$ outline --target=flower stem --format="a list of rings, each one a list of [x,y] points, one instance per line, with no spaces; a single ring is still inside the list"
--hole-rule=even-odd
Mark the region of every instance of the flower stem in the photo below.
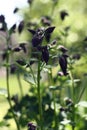
[[[54,111],[54,119],[55,125],[54,126],[54,130],[58,130],[58,118],[57,120],[58,116],[57,118],[56,106],[55,95],[55,89],[52,94],[53,94],[53,99]],[[52,67],[50,70],[50,78],[51,84],[55,85],[54,84],[52,72]]]
[[[39,110],[40,120],[39,118],[40,124],[40,130],[43,130],[43,123],[42,110],[42,100],[40,88],[40,59],[38,62],[38,66],[37,79],[37,86],[38,98]]]
[[[75,104],[75,92],[74,79],[73,78],[72,71],[70,71],[70,77],[72,84],[73,93],[72,94],[73,103]],[[73,110],[72,115],[72,130],[75,130],[75,105],[73,105],[72,110]]]
[[[23,93],[22,85],[20,77],[20,75],[21,74],[17,73],[17,78],[20,90],[21,95],[21,99],[22,98],[24,94]]]
[[[12,106],[11,102],[11,98],[9,84],[9,53],[7,51],[6,64],[7,64],[6,67],[6,81],[7,87],[8,101],[9,105],[13,116],[14,121],[15,121],[17,128],[17,130],[20,130],[20,127],[17,119]]]
[[[54,110],[54,119],[55,123],[54,130],[58,130],[58,122],[57,118],[56,107],[55,96],[55,92],[53,90],[53,98]]]

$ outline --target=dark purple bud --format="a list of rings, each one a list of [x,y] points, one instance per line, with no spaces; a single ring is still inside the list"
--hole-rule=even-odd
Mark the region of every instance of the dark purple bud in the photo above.
[[[34,35],[32,39],[32,43],[33,47],[36,47],[41,44],[44,37],[44,30],[40,28],[41,29],[37,29],[35,34]]]
[[[51,37],[51,34],[45,34],[45,38],[47,42],[49,42]]]
[[[60,45],[59,44],[58,49],[64,53],[68,51],[69,50],[62,45]]]
[[[37,126],[34,124],[30,122],[28,124],[28,130],[36,130]]]
[[[36,47],[42,43],[43,37],[44,36],[40,36],[34,35],[34,37],[32,39],[32,43],[33,47]]]
[[[18,30],[19,34],[21,34],[24,28],[24,21],[21,21],[18,26]]]
[[[23,59],[20,59],[16,61],[17,63],[23,66],[27,64],[26,63]]]
[[[60,109],[61,113],[63,111],[65,111],[65,109],[66,108],[62,107]]]
[[[13,74],[16,72],[17,68],[18,67],[14,64],[11,64],[10,69],[10,73]]]
[[[54,26],[52,27],[48,27],[45,31],[45,37],[47,42],[49,42],[51,37],[51,33],[54,31],[55,27]]]
[[[21,47],[17,47],[13,49],[14,52],[18,52],[21,51]]]
[[[18,12],[19,10],[20,9],[16,7],[13,12],[14,14]]]
[[[46,63],[47,65],[49,58],[49,52],[47,48],[47,46],[44,46],[42,49],[42,57],[43,61],[47,62]]]
[[[27,52],[26,47],[26,43],[22,43],[19,45],[24,52],[25,54]]]
[[[53,40],[50,45],[52,46],[56,45],[57,41],[58,40]]]
[[[5,50],[2,55],[2,60],[5,60],[7,56],[7,52]]]
[[[7,24],[6,24],[4,15],[0,15],[0,25],[1,23],[0,30],[2,31],[6,31],[7,29]]]
[[[15,33],[16,28],[16,24],[15,24],[10,28],[9,32],[10,34]]]
[[[36,32],[35,30],[29,29],[28,30],[29,32],[34,35]]]
[[[64,20],[66,16],[70,15],[65,11],[64,10],[60,12],[60,16],[62,20]]]
[[[3,23],[5,22],[5,18],[4,15],[0,15],[0,22]]]
[[[67,58],[63,55],[62,54],[59,58],[59,63],[61,68],[64,75],[67,75]]]

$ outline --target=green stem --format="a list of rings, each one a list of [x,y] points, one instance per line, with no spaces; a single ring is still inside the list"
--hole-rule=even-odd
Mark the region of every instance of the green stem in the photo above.
[[[16,124],[17,128],[17,130],[20,130],[19,123],[18,122],[15,114],[11,103],[11,98],[9,84],[9,52],[7,53],[6,64],[7,64],[6,69],[6,81],[7,87],[8,101],[9,105],[13,116],[13,118]]]
[[[20,75],[21,74],[17,73],[17,78],[20,90],[21,95],[21,99],[22,98],[24,94],[23,93],[22,85],[20,77]]]
[[[74,81],[73,76],[71,70],[70,73],[70,77],[72,85],[72,90],[73,88],[72,93],[72,97],[74,103],[75,101],[75,92]]]
[[[37,79],[37,88],[38,96],[39,110],[40,120],[39,118],[40,124],[40,130],[43,130],[43,123],[42,110],[42,100],[40,88],[40,59],[38,62],[38,66]]]
[[[57,116],[56,107],[55,94],[55,90],[53,90],[53,99],[54,111],[54,119],[55,123],[54,130],[58,130],[58,123]],[[50,74],[51,86],[53,84],[54,85],[53,77],[52,73],[52,69],[50,69]]]
[[[73,93],[72,94],[73,103],[75,104],[75,92],[74,79],[73,78],[72,71],[70,71],[70,77],[72,84]],[[72,130],[75,130],[75,124],[74,126],[75,122],[75,106],[73,105],[72,120]]]
[[[58,122],[57,118],[56,107],[55,96],[55,92],[53,90],[53,97],[54,109],[54,117],[55,123],[54,130],[58,130]]]

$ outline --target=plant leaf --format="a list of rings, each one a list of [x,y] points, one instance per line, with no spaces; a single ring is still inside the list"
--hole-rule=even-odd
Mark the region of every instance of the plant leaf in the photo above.
[[[25,75],[24,73],[24,80],[29,83],[33,85],[35,85],[35,82],[33,76],[30,74],[26,73]]]
[[[62,121],[61,120],[61,124],[65,125],[70,123],[72,121],[65,119]]]
[[[80,101],[77,105],[77,106],[86,107],[87,109],[87,101]]]

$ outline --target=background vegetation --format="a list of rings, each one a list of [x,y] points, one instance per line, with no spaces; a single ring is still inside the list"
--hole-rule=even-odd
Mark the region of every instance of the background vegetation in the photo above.
[[[86,30],[87,24],[87,0],[72,0],[74,1],[66,0],[68,1],[60,0],[27,0],[28,6],[21,10],[18,7],[13,10],[14,15],[21,15],[23,19],[17,26],[13,22],[13,26],[9,29],[5,26],[5,20],[3,23],[2,16],[0,16],[0,22],[2,26],[0,28],[0,107],[0,129],[18,130],[27,129],[32,130],[37,128],[30,128],[30,126],[27,126],[28,122],[32,122],[36,124],[38,129],[43,130],[41,129],[48,130],[50,129],[55,130],[87,130],[86,120],[87,122],[87,94],[86,96],[87,90],[87,55],[87,28]],[[37,49],[34,48],[32,44],[33,34],[36,29],[45,27],[45,37],[42,45],[51,48],[51,44],[53,49],[49,49],[49,57],[48,52],[45,47],[45,53],[41,60],[41,64],[42,70],[40,71],[38,66],[40,62],[37,62],[38,57],[39,57]],[[68,57],[67,62],[67,67],[65,64],[66,57],[62,57],[65,59],[61,62],[66,66],[61,67],[60,58],[65,55],[65,52],[61,51],[60,45],[62,45],[63,49],[67,49],[67,53]],[[50,37],[46,37],[46,29],[50,29],[48,28],[53,27],[51,33],[52,33]],[[61,76],[58,75],[61,70],[64,72],[67,68],[69,75],[65,74]],[[6,77],[9,73],[9,81],[10,97],[8,91],[7,84],[8,76]],[[15,121],[16,117],[18,122],[20,128],[16,128]],[[41,110],[37,110],[39,105],[43,111],[43,115],[40,114]],[[15,64],[16,66],[16,72],[11,66]],[[39,85],[40,80],[40,94],[37,89]],[[20,46],[23,42],[24,46],[20,48]],[[38,71],[43,78],[41,80]],[[9,34],[9,38],[7,38],[7,33]],[[36,54],[31,53],[36,51]],[[26,66],[29,67],[26,70]],[[34,79],[38,81],[36,83]],[[41,126],[43,121],[43,127]],[[43,51],[40,50],[42,54]],[[34,63],[32,66],[32,61]],[[42,119],[42,122],[39,120]]]

